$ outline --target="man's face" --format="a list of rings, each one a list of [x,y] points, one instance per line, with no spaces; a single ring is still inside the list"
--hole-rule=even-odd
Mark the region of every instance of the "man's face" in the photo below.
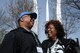
[[[33,27],[34,23],[34,21],[35,19],[30,17],[30,15],[24,15],[22,19],[23,21],[24,26],[30,29]]]

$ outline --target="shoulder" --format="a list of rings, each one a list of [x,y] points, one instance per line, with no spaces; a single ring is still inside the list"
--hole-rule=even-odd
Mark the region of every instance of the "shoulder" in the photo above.
[[[67,53],[71,52],[72,53],[77,53],[76,47],[77,45],[76,41],[72,39],[65,39],[66,41],[65,46],[65,50]]]
[[[50,43],[49,39],[47,39],[42,42],[42,46],[48,46],[49,42]]]
[[[42,45],[42,48],[47,48],[49,43],[49,40],[47,39],[43,41],[41,45]]]
[[[70,38],[68,39],[64,39],[63,42],[65,45],[70,45],[72,47],[76,47],[77,44],[76,41]]]
[[[4,38],[14,38],[14,37],[16,30],[17,29],[14,29],[10,31],[6,34],[5,34]]]
[[[8,43],[12,41],[13,41],[13,40],[15,36],[13,30],[12,30],[6,34],[3,39],[2,43],[5,44],[5,42],[9,42]]]
[[[13,33],[17,30],[15,29],[14,29],[10,31],[5,35],[13,34],[15,34]]]
[[[75,40],[72,39],[68,39],[69,43],[72,47],[75,46],[75,48],[77,44]]]
[[[17,35],[15,34],[20,33],[20,29],[18,28],[16,28],[12,30],[5,35]]]
[[[47,44],[49,41],[49,39],[47,39],[43,41],[42,44]]]

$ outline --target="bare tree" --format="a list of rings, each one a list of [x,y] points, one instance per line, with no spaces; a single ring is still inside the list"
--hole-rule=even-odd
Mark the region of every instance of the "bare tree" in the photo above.
[[[66,35],[66,39],[70,34],[74,33],[78,32],[76,31],[80,28],[79,24],[80,26],[80,2],[79,4],[80,0],[61,0],[61,9],[62,23],[65,30]],[[55,15],[56,13],[54,10],[54,8],[51,12],[55,12]],[[51,7],[53,6],[55,5],[51,5]],[[50,1],[53,2],[53,0]],[[55,0],[55,2],[56,2],[56,1]],[[53,17],[53,19],[54,19],[54,18]]]
[[[5,28],[3,26],[5,21],[4,18],[4,13],[3,9],[0,8],[0,44],[1,44],[3,37],[5,33]]]
[[[3,10],[1,8],[0,11],[0,27],[2,25],[2,21],[4,14]]]
[[[63,5],[62,8],[62,18],[64,29],[65,27],[66,39],[70,34],[74,33],[78,32],[76,31],[80,28],[79,24],[80,26],[80,18],[79,20],[80,16],[80,14],[79,16],[80,12],[79,9],[80,11],[78,3],[75,1],[74,3],[73,0],[66,0],[61,4]],[[79,0],[77,0],[77,1],[78,1]],[[65,1],[66,1],[66,2],[65,3]],[[75,5],[75,3],[76,3],[76,4]],[[77,5],[78,5],[78,6],[77,7]]]
[[[80,10],[80,0],[66,0],[65,4],[66,4],[70,6],[79,10]]]
[[[10,2],[8,6],[9,11],[8,11],[10,16],[11,16],[13,21],[15,22],[16,26],[18,26],[18,23],[17,22],[18,16],[21,12],[26,11],[33,11],[34,5],[33,1],[29,0],[16,0],[18,1],[14,0],[16,1],[10,0]]]

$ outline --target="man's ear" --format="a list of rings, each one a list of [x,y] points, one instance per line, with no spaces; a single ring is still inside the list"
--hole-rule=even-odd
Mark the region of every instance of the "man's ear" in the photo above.
[[[23,18],[21,18],[20,21],[23,22]]]

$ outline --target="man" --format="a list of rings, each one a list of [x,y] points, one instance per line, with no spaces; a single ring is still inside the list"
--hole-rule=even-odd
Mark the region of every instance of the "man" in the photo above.
[[[0,53],[37,53],[41,51],[42,51],[42,49],[40,47],[40,43],[38,39],[36,34],[35,33],[31,31],[32,26],[33,27],[35,19],[37,18],[37,14],[33,12],[22,12],[19,16],[18,22],[19,26],[19,27],[11,31],[7,34],[6,34],[2,43],[0,47]],[[39,45],[39,48],[36,47],[38,47]],[[38,51],[39,49],[40,51]]]

